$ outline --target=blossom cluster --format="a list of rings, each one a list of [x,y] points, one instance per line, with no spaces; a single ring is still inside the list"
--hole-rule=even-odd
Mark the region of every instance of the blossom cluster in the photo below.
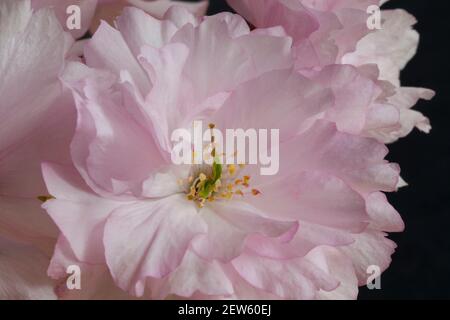
[[[420,35],[413,29],[415,18],[402,9],[380,11],[380,29],[368,28],[368,8],[384,4],[378,0],[227,0],[235,11],[206,16],[207,2],[116,0],[0,0],[0,298],[23,299],[356,299],[359,287],[366,284],[370,265],[386,270],[396,247],[386,233],[403,231],[404,224],[398,212],[389,203],[385,194],[406,186],[397,164],[386,161],[387,145],[408,135],[415,128],[427,133],[431,128],[427,117],[411,108],[421,99],[432,99],[433,90],[401,86],[400,72],[416,52]],[[171,157],[175,144],[170,135],[179,128],[189,130],[196,120],[210,125],[210,129],[278,129],[278,171],[272,175],[261,175],[262,163],[232,164],[216,161],[216,147],[211,150],[211,164],[175,164]],[[69,5],[78,9],[80,28],[68,28]],[[81,270],[76,288],[68,284],[73,265]]]

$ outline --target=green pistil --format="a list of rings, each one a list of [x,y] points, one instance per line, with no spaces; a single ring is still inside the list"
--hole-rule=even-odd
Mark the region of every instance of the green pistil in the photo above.
[[[222,174],[222,165],[215,159],[212,166],[212,176],[208,177],[204,180],[198,182],[196,187],[197,193],[199,198],[206,199],[211,196],[214,192],[216,187],[217,182],[220,181]]]

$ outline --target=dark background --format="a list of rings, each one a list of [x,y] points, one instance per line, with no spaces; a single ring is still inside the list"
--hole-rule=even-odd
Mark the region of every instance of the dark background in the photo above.
[[[391,266],[382,276],[382,290],[374,290],[360,289],[360,299],[450,299],[450,122],[450,47],[448,42],[450,38],[450,1],[442,0],[437,1],[415,0],[391,0],[385,8],[404,8],[417,18],[418,23],[415,27],[421,35],[418,53],[402,72],[401,78],[403,86],[415,86],[429,88],[436,91],[436,97],[430,102],[420,102],[416,108],[430,118],[433,128],[429,135],[415,131],[407,137],[391,145],[389,159],[401,165],[403,177],[410,185],[389,196],[391,202],[401,214],[406,224],[406,230],[400,234],[392,234],[390,238],[398,244]]]
[[[430,102],[422,101],[415,107],[431,119],[433,131],[428,135],[415,131],[407,137],[389,146],[390,150],[389,160],[400,164],[402,168],[402,177],[408,182],[409,186],[389,195],[390,201],[402,215],[407,229],[401,234],[391,234],[390,238],[398,244],[391,266],[382,276],[381,281],[382,290],[369,290],[365,287],[360,290],[359,299],[450,299],[450,143],[450,45],[450,0],[392,0],[382,8],[404,8],[417,18],[418,22],[415,28],[419,31],[421,38],[418,53],[402,73],[402,84],[406,86],[423,87],[435,90],[438,95]],[[232,10],[226,4],[225,0],[210,0],[209,14]]]

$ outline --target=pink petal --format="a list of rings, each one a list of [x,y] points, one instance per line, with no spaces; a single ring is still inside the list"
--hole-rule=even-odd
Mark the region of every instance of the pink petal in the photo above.
[[[75,39],[80,38],[86,33],[90,26],[95,13],[95,11],[97,4],[97,0],[31,0],[32,7],[36,10],[42,8],[46,7],[54,9],[56,16],[61,24],[65,29],[65,30],[70,32]],[[75,5],[79,7],[81,12],[81,29],[67,30],[67,22],[69,15],[66,10],[70,5]]]
[[[105,265],[95,265],[83,263],[76,258],[67,240],[61,234],[57,242],[54,253],[47,272],[53,279],[58,280],[58,284],[55,289],[59,299],[66,300],[102,300],[135,299],[125,292],[118,288],[113,281],[108,269]],[[69,266],[79,266],[81,273],[81,290],[72,290],[68,289],[66,281],[69,274],[67,272]]]
[[[361,73],[355,67],[346,65],[331,65],[324,67],[316,78],[324,86],[332,89],[335,97],[335,103],[334,107],[327,111],[326,118],[337,123],[338,130],[354,134],[360,134],[365,127],[366,115],[371,106],[382,92],[381,88],[373,80],[366,77]]]
[[[395,191],[399,177],[399,167],[384,160],[388,150],[384,145],[372,139],[363,138],[338,132],[333,124],[318,120],[311,129],[280,146],[280,176],[289,175],[294,167],[312,170],[317,169],[340,178],[353,189],[363,194],[374,191]],[[294,150],[296,155],[287,156]]]
[[[288,34],[294,37],[295,42],[307,37],[320,26],[319,25],[316,20],[306,7],[302,5],[300,1],[292,0],[263,0],[259,1],[247,0],[228,0],[228,3],[241,15],[251,22],[255,26],[264,28],[282,25]]]
[[[396,245],[394,242],[386,238],[386,234],[375,230],[369,229],[359,235],[355,235],[355,241],[352,245],[340,249],[352,260],[358,279],[359,285],[366,285],[366,281],[370,274],[367,273],[367,268],[372,265],[378,266],[382,272],[389,267],[391,260],[391,255],[395,252]]]
[[[117,207],[126,203],[109,200],[97,196],[87,187],[74,168],[55,165],[43,164],[43,171],[44,178],[50,193],[55,199],[46,201],[43,206],[59,228],[64,236],[69,242],[78,260],[91,263],[100,263],[104,262],[103,231],[106,217]]]
[[[285,260],[281,261],[248,255],[242,255],[232,262],[234,269],[239,273],[242,278],[255,287],[286,299],[313,299],[317,291],[321,289],[328,291],[334,290],[339,284],[336,280],[315,266],[305,259]]]
[[[353,236],[349,233],[342,230],[300,221],[298,230],[295,230],[295,233],[291,239],[273,238],[264,237],[256,234],[249,237],[246,242],[246,248],[259,255],[264,257],[282,260],[303,257],[309,253],[313,249],[319,246],[324,245],[336,247],[349,245],[354,242]]]
[[[360,65],[370,63],[376,63],[380,69],[381,79],[390,81],[394,84],[399,85],[399,71],[404,68],[408,61],[415,55],[419,39],[418,33],[410,27],[416,23],[415,18],[403,10],[397,10],[383,10],[383,18],[384,22],[381,30],[371,33],[362,39],[358,44],[355,52],[344,56],[342,62],[359,66]]]
[[[46,276],[45,270],[49,261],[45,256],[33,247],[13,242],[0,238],[0,296],[0,300],[52,300],[57,298],[53,290],[53,281]]]
[[[168,10],[173,6],[180,6],[184,8],[197,16],[203,16],[206,12],[208,5],[208,1],[201,1],[193,3],[188,3],[184,1],[158,0],[149,1],[137,0],[128,0],[129,3],[143,10],[157,18],[161,19]]]
[[[325,300],[356,300],[358,293],[358,282],[352,264],[351,260],[335,248],[324,246],[317,248],[307,256],[309,261],[310,261],[327,273],[333,275],[340,283],[337,288],[328,292],[321,289],[317,294],[317,298]]]
[[[376,192],[369,195],[366,200],[367,211],[371,219],[371,228],[388,232],[402,232],[405,226],[399,214],[389,203],[386,197],[382,192]]]
[[[225,20],[223,14],[205,19],[196,29],[190,25],[186,25],[177,32],[171,41],[185,44],[188,48],[190,53],[184,71],[187,75],[191,75],[190,82],[194,102],[203,101],[209,96],[236,88],[239,84],[271,70],[275,70],[289,67],[292,63],[290,54],[291,40],[286,37],[248,34],[235,38],[235,28],[238,17],[233,17]],[[210,70],[216,70],[212,74]],[[216,63],[221,60],[221,64]],[[217,74],[222,75],[217,78]]]
[[[110,26],[103,21],[100,26],[91,39],[85,46],[84,54],[88,65],[93,68],[104,69],[108,70],[117,75],[119,75],[121,70],[127,70],[131,74],[137,85],[141,93],[148,92],[151,86],[148,78],[127,45],[120,32]],[[104,48],[109,48],[109,50],[104,50]]]
[[[116,98],[109,95],[109,83],[96,75],[92,78],[85,78],[81,84],[74,83],[75,88],[80,87],[80,93],[75,94],[78,113],[77,129],[71,146],[74,162],[84,179],[93,189],[101,194],[112,194],[116,195],[129,194],[141,195],[143,182],[150,177],[152,173],[164,163],[158,149],[150,132],[141,127],[126,110],[120,107]]]
[[[179,194],[159,200],[139,202],[118,208],[108,219],[106,223],[104,236],[105,252],[108,266],[117,284],[124,290],[129,291],[136,296],[142,296],[144,292],[146,279],[150,277],[160,278],[165,276],[174,270],[179,266],[192,239],[199,234],[206,232],[207,228],[198,215],[196,209],[193,204],[188,206],[184,197]]]
[[[279,237],[298,225],[294,222],[273,220],[265,217],[259,210],[241,201],[235,200],[229,203],[223,204],[218,203],[213,205],[211,209],[205,208],[200,211],[200,215],[208,225],[208,233],[197,238],[193,241],[192,246],[193,250],[201,256],[207,259],[216,259],[223,262],[227,262],[238,256],[242,251],[245,239],[253,234],[257,234],[267,237]]]
[[[268,185],[263,185],[257,188],[261,193],[258,197],[248,198],[250,203],[271,216],[282,218],[287,218],[309,222],[338,229],[356,232],[362,231],[367,225],[369,218],[366,212],[364,199],[341,180],[338,178],[317,172],[302,172],[302,173],[290,176],[288,181],[283,179]],[[277,198],[277,202],[272,200]]]
[[[63,68],[65,55],[73,41],[68,34],[64,33],[58,22],[51,11],[47,9],[42,9],[32,15],[28,1],[8,1],[0,3],[1,16],[0,29],[2,33],[0,37],[0,58],[2,62],[0,68],[0,94],[1,98],[0,113],[0,150],[3,150],[24,138],[43,122],[48,115],[49,109],[62,92],[58,77]]]
[[[319,114],[333,103],[333,97],[331,91],[291,70],[281,70],[268,72],[243,84],[233,91],[227,100],[210,121],[223,130],[227,128],[271,128],[280,130],[280,142],[296,134],[308,119]]]
[[[117,20],[117,26],[127,44],[135,56],[139,56],[142,46],[147,45],[157,48],[159,48],[167,44],[170,39],[178,29],[172,21],[168,20],[163,20],[163,21],[156,19],[142,11],[135,8],[128,7],[124,9],[121,15]],[[148,32],[148,30],[152,30],[152,32]]]
[[[57,229],[49,217],[41,207],[42,203],[38,198],[49,194],[42,177],[41,168],[41,162],[52,161],[60,163],[71,163],[69,145],[75,126],[75,111],[70,100],[70,95],[66,94],[57,99],[49,110],[52,115],[46,121],[42,121],[39,126],[34,128],[29,135],[0,154],[0,229],[5,230],[3,234],[17,240],[31,242],[46,252],[51,252],[57,236]],[[59,134],[54,134],[55,130]]]
[[[191,251],[187,251],[183,261],[177,269],[164,279],[152,281],[152,289],[157,294],[156,298],[163,299],[172,294],[186,298],[192,298],[197,293],[208,296],[226,296],[233,293],[233,285],[220,264],[216,261],[208,261],[204,260]]]

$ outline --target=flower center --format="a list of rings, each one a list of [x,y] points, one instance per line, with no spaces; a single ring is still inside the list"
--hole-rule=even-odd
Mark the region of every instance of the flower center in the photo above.
[[[214,124],[210,124],[209,127],[211,130],[211,142],[212,148],[211,155],[214,160],[211,166],[203,165],[194,167],[194,173],[187,178],[188,187],[186,192],[188,200],[196,202],[201,209],[207,202],[213,202],[220,199],[225,200],[230,200],[236,195],[243,196],[247,194],[251,194],[255,196],[261,193],[256,189],[250,189],[250,176],[246,175],[240,177],[236,172],[246,166],[242,164],[237,166],[233,164],[226,165],[226,171],[216,154],[215,140],[213,134]],[[179,183],[186,184],[183,180]]]

